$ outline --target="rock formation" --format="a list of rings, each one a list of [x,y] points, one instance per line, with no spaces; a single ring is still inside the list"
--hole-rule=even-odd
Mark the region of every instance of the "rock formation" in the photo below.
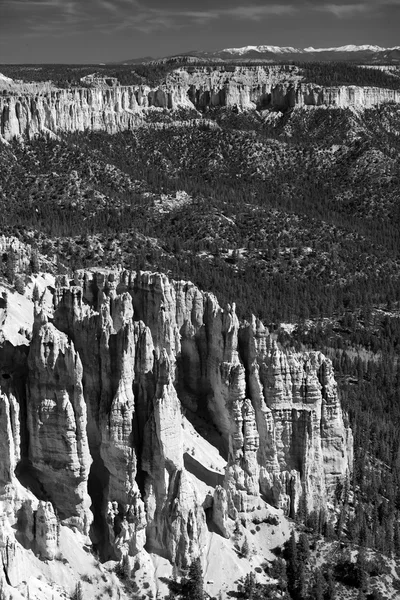
[[[60,276],[54,294],[54,314],[48,317],[36,307],[29,352],[4,341],[0,356],[3,377],[0,404],[1,453],[0,502],[12,497],[1,519],[14,525],[18,542],[50,561],[56,555],[60,523],[88,534],[104,559],[117,559],[126,554],[139,558],[152,551],[182,566],[204,549],[210,525],[228,539],[239,516],[271,503],[293,517],[302,501],[309,511],[319,510],[334,494],[337,483],[344,481],[352,465],[352,439],[350,430],[345,426],[330,361],[318,351],[295,355],[284,352],[258,320],[240,324],[233,304],[222,309],[212,294],[202,292],[189,282],[173,281],[160,274],[113,271],[79,271],[72,282]],[[0,542],[0,548],[9,548],[11,534]]]
[[[87,481],[91,462],[86,431],[87,427],[86,406],[83,396],[82,379],[82,365],[72,343],[49,322],[41,312],[36,317],[28,360],[27,401],[27,427],[29,439],[28,452],[28,459],[42,488],[55,505],[62,519],[69,521],[87,534],[93,516],[90,509],[90,499],[87,492]]]
[[[151,109],[171,109],[184,108],[202,111],[206,108],[216,106],[237,107],[244,110],[255,109],[259,107],[283,110],[294,107],[313,106],[348,107],[367,108],[389,102],[400,102],[400,91],[380,88],[351,86],[331,87],[324,88],[313,84],[303,84],[297,70],[289,66],[266,66],[260,67],[189,67],[172,71],[163,84],[153,89],[146,85],[134,86],[121,86],[73,89],[35,88],[30,92],[6,89],[0,99],[0,137],[7,140],[20,136],[32,137],[38,133],[48,133],[103,130],[112,133],[135,128],[143,121],[145,112]]]

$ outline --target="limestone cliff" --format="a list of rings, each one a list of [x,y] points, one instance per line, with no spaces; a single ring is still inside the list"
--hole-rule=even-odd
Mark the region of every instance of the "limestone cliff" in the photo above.
[[[323,88],[316,85],[302,83],[298,72],[291,67],[270,67],[198,68],[177,69],[171,72],[164,83],[154,89],[146,85],[134,86],[114,86],[109,88],[55,89],[51,87],[33,88],[29,94],[24,87],[22,91],[5,89],[0,99],[0,137],[7,140],[24,135],[31,137],[40,132],[48,133],[103,130],[112,133],[135,128],[143,121],[146,111],[153,109],[168,109],[187,108],[200,111],[213,106],[237,107],[244,110],[260,108],[283,109],[307,106],[355,107],[366,108],[388,102],[400,102],[400,91],[369,87],[346,86]]]
[[[221,308],[213,294],[203,293],[191,283],[171,280],[160,274],[107,271],[80,271],[72,282],[60,276],[53,296],[54,312],[49,317],[36,307],[29,350],[4,342],[0,354],[0,365],[3,374],[0,407],[1,446],[0,499],[14,495],[3,518],[16,526],[19,541],[46,559],[53,559],[57,550],[59,525],[67,525],[89,534],[103,559],[118,559],[125,554],[140,558],[150,551],[181,565],[203,552],[211,526],[228,539],[240,515],[270,504],[293,516],[303,501],[310,512],[322,508],[333,496],[337,483],[344,481],[352,465],[352,437],[343,419],[331,362],[319,352],[288,354],[281,349],[258,320],[240,324],[233,305]],[[30,486],[30,495],[22,491]]]

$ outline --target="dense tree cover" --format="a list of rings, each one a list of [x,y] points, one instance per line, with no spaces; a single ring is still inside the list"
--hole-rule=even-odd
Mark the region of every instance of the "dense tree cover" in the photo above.
[[[295,63],[303,72],[305,81],[315,83],[322,86],[334,86],[347,85],[370,86],[394,89],[400,89],[400,77],[383,69],[363,67],[353,64],[350,62],[339,61],[337,62],[317,62]]]
[[[121,85],[137,85],[145,82],[152,85],[159,83],[164,79],[168,72],[172,70],[173,66],[169,65],[152,65],[142,64],[134,65],[130,64],[122,65],[105,65],[97,64],[87,65],[46,64],[42,65],[0,65],[0,72],[10,78],[27,82],[36,82],[51,81],[57,86],[62,88],[75,87],[83,87],[84,84],[80,81],[82,77],[95,73],[102,77],[110,77],[117,78]]]
[[[25,82],[36,82],[51,81],[60,88],[77,87],[84,87],[80,79],[85,76],[95,73],[102,77],[115,77],[121,85],[137,85],[143,83],[156,86],[164,82],[166,77],[172,70],[183,66],[189,70],[199,67],[215,67],[215,63],[202,60],[188,63],[183,56],[179,59],[163,62],[149,62],[129,64],[87,64],[83,65],[53,64],[32,65],[28,64],[18,65],[0,65],[0,72],[9,78]],[[228,71],[235,69],[234,65],[223,65],[222,68]],[[239,66],[246,66],[241,62]]]
[[[100,65],[53,65],[55,64],[31,65],[0,65],[0,72],[6,76],[18,81],[29,82],[35,82],[39,83],[45,81],[51,81],[56,85],[63,88],[68,87],[78,86],[82,87],[82,83],[80,82],[80,78],[98,71]]]
[[[377,553],[370,552],[361,546],[347,547],[336,542],[327,545],[320,542],[316,536],[301,532],[297,536],[293,530],[289,539],[284,545],[283,558],[279,557],[270,563],[264,562],[264,570],[267,576],[273,580],[269,583],[260,583],[255,572],[251,572],[244,578],[239,586],[237,594],[231,593],[244,600],[338,600],[344,597],[368,600],[383,600],[383,596],[376,585],[376,578],[389,574],[391,570],[386,561]],[[309,542],[311,538],[314,550],[310,551]],[[324,551],[324,559],[320,556]]]
[[[32,65],[28,64],[20,65],[0,65],[0,72],[9,77],[26,82],[41,82],[50,80],[59,87],[83,86],[79,79],[94,72],[104,77],[116,77],[121,85],[135,85],[145,82],[150,85],[159,85],[174,68],[185,67],[188,71],[201,67],[219,68],[229,71],[233,70],[237,67],[253,67],[258,64],[267,68],[278,65],[287,70],[298,69],[305,82],[309,82],[324,86],[352,85],[381,87],[391,89],[400,89],[400,78],[397,74],[382,69],[363,67],[347,61],[313,62],[292,62],[288,64],[264,62],[259,60],[230,60],[226,63],[219,65],[212,61],[208,62],[204,59],[200,59],[196,62],[191,59],[189,64],[185,57],[178,57],[162,62],[147,62],[135,64],[102,64],[82,65],[54,64]]]
[[[218,117],[228,114],[231,124],[216,132],[191,127],[175,129],[143,129],[110,137],[101,133],[72,135],[59,142],[40,138],[29,144],[0,148],[0,163],[12,165],[0,171],[2,231],[37,230],[49,244],[48,238],[63,237],[68,241],[51,248],[69,268],[91,264],[96,257],[106,263],[116,258],[126,266],[166,270],[175,277],[190,279],[204,289],[215,291],[223,303],[236,300],[241,317],[254,313],[270,322],[328,316],[356,308],[400,300],[399,272],[399,205],[396,200],[399,180],[398,138],[393,133],[399,125],[395,110],[390,106],[377,111],[366,111],[355,124],[352,111],[298,111],[275,126],[273,138],[257,120],[250,132],[235,130],[235,114],[223,110]],[[94,251],[87,236],[96,236],[104,251],[101,256]],[[189,202],[172,202],[181,190],[190,195]],[[356,126],[358,138],[346,140]],[[342,137],[342,143],[333,153],[331,149]],[[118,251],[108,252],[116,243]],[[162,203],[172,203],[166,211]]]

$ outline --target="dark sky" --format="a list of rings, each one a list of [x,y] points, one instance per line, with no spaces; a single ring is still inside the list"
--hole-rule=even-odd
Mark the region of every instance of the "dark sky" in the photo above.
[[[106,62],[148,56],[159,57],[192,50],[208,50],[258,44],[325,47],[349,44],[375,44],[387,47],[400,45],[400,36],[397,32],[400,22],[400,0],[282,0],[275,0],[116,0],[0,0],[0,63],[64,63]]]

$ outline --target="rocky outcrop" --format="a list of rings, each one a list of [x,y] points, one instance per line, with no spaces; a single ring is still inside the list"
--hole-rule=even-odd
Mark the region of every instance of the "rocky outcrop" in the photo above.
[[[58,548],[59,522],[54,512],[53,505],[49,502],[39,502],[38,508],[35,514],[35,531],[36,551],[42,559],[53,560],[56,556]]]
[[[207,530],[203,506],[210,506],[186,472],[182,457],[182,411],[215,429],[214,445],[227,461],[224,487],[216,491],[211,506],[216,528],[226,536],[239,512],[251,511],[263,499],[294,516],[302,499],[309,511],[318,510],[333,494],[337,482],[343,480],[351,467],[351,433],[344,424],[330,361],[319,352],[289,355],[281,350],[258,321],[240,326],[234,305],[221,309],[213,295],[203,293],[190,283],[171,281],[161,274],[104,273],[80,272],[73,287],[60,287],[57,292],[55,325],[72,339],[82,359],[84,388],[88,390],[87,401],[98,425],[91,442],[96,445],[113,484],[106,492],[108,501],[119,507],[119,522],[126,521],[123,530],[131,552],[139,550],[143,545],[178,561],[200,547]],[[129,530],[130,493],[134,494],[146,525],[146,533],[138,516]],[[103,378],[103,386],[95,388],[95,378]]]
[[[20,458],[20,443],[19,420],[19,407],[16,399],[12,393],[8,395],[4,393],[0,392],[0,455],[1,459],[0,466],[0,492],[11,481]]]
[[[295,107],[318,106],[367,108],[389,102],[400,102],[400,91],[380,88],[352,86],[330,87],[320,87],[313,84],[304,84],[295,68],[288,66],[265,66],[261,67],[225,67],[176,69],[169,74],[165,82],[155,89],[145,85],[135,86],[121,86],[74,89],[34,88],[31,93],[4,90],[5,94],[0,97],[0,136],[6,140],[21,136],[31,137],[39,133],[48,133],[103,130],[112,133],[132,129],[142,123],[146,112],[151,109],[170,109],[185,108],[202,111],[213,106],[237,107],[243,110],[266,108],[283,110]]]
[[[279,84],[274,87],[271,92],[271,104],[274,108],[281,109],[321,106],[337,108],[354,108],[365,109],[391,102],[396,103],[400,103],[400,91],[375,87],[346,86],[323,87],[310,84],[306,84],[302,83],[297,85],[289,84]]]
[[[331,363],[325,356],[317,352],[287,355],[271,339],[261,323],[253,318],[253,322],[243,328],[241,334],[244,362],[248,371],[250,396],[253,401],[257,426],[260,438],[258,460],[260,467],[260,487],[268,501],[284,507],[291,515],[297,511],[301,495],[309,511],[317,510],[332,495],[340,473],[345,473],[352,460],[351,432],[344,424]],[[325,418],[329,412],[330,418]]]
[[[85,402],[83,396],[81,362],[72,342],[68,341],[67,336],[56,329],[41,312],[36,316],[28,360],[27,403],[27,428],[29,437],[28,458],[45,493],[53,502],[63,520],[68,520],[87,534],[91,522],[90,499],[87,493],[87,481],[91,462],[88,445],[86,430],[87,423]]]
[[[143,111],[150,107],[171,109],[191,105],[184,89],[164,87],[153,90],[146,86],[122,86],[108,89],[92,88],[52,90],[29,95],[12,95],[0,97],[0,128],[1,136],[8,140],[21,135],[31,137],[39,133],[49,133],[83,131],[87,130],[94,131],[100,130],[114,133],[135,128],[143,119]]]
[[[0,469],[0,552],[7,581],[12,585],[17,585],[24,580],[24,561],[21,557],[22,547],[31,550],[44,559],[54,559],[58,550],[58,533],[60,521],[55,514],[53,504],[40,500],[43,492],[37,479],[32,472],[31,466],[27,469],[27,419],[26,386],[28,372],[27,349],[23,347],[14,347],[7,341],[3,341],[0,351]],[[12,331],[14,324],[17,328],[22,321],[13,322],[6,318],[7,327],[3,328],[3,334],[9,335],[11,340],[17,339]],[[16,299],[11,297],[9,301],[14,311],[16,307]],[[57,484],[55,479],[51,485]],[[63,472],[63,477],[69,476]]]
[[[23,498],[10,504],[19,542],[47,560],[55,557],[60,522],[88,533],[103,559],[117,559],[127,554],[141,561],[149,550],[183,566],[204,550],[210,526],[228,539],[239,517],[269,503],[294,516],[302,502],[309,511],[320,510],[334,494],[338,482],[343,482],[352,466],[352,432],[345,426],[330,361],[320,353],[289,354],[281,349],[258,320],[240,324],[233,304],[222,309],[212,294],[202,292],[191,283],[171,280],[160,274],[107,271],[80,271],[72,282],[60,276],[54,295],[54,315],[50,318],[37,310],[28,357],[21,353],[19,375],[26,385],[15,388],[12,377],[3,384],[0,399],[1,457],[0,482],[3,495],[19,486],[15,472],[25,488],[29,485],[37,499]],[[224,477],[216,468],[226,464]]]

